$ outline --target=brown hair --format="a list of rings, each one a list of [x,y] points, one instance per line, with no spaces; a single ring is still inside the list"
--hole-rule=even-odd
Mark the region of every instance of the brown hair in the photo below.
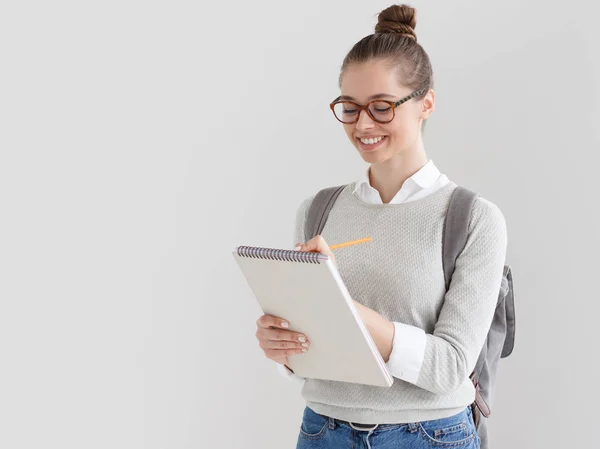
[[[375,33],[365,37],[355,44],[343,61],[339,81],[340,87],[344,71],[350,64],[366,62],[377,59],[382,60],[392,68],[397,70],[399,82],[415,91],[425,89],[424,93],[415,98],[423,98],[427,92],[429,88],[433,88],[433,73],[429,57],[418,41],[414,29],[416,25],[416,10],[409,5],[391,5],[379,13]]]

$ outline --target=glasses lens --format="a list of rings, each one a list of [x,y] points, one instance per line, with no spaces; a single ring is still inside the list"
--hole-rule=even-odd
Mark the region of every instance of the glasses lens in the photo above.
[[[333,110],[335,115],[337,119],[344,123],[354,123],[357,119],[359,108],[355,104],[348,102],[340,102],[335,104]]]
[[[388,103],[380,101],[376,101],[369,105],[369,110],[371,114],[375,119],[375,120],[383,123],[388,122],[392,120],[394,116],[393,107]]]

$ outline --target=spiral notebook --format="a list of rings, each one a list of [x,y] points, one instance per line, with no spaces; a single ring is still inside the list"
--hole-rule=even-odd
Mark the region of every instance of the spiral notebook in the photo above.
[[[306,353],[290,356],[289,361],[291,369],[300,377],[339,381],[386,387],[392,386],[393,379],[372,338],[359,316],[346,287],[333,261],[321,253],[245,246],[239,246],[233,254],[263,312],[283,318],[290,322],[290,329],[307,335],[312,345]]]

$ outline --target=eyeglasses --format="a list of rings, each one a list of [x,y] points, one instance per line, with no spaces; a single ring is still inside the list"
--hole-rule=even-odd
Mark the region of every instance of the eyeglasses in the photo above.
[[[345,100],[339,100],[340,97],[336,98],[330,105],[331,110],[338,121],[345,124],[352,124],[357,122],[362,110],[366,110],[368,114],[375,122],[383,124],[391,122],[395,116],[395,108],[411,99],[424,93],[428,89],[421,89],[395,102],[384,100],[375,100],[371,101],[364,106],[358,104],[354,102]]]

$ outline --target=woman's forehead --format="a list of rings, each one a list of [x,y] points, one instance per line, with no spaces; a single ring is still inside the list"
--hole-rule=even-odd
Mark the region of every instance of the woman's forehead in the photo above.
[[[350,97],[357,101],[368,101],[376,96],[380,96],[387,93],[388,97],[402,97],[408,89],[403,86],[398,82],[397,73],[383,64],[374,62],[369,63],[355,64],[351,65],[345,69],[341,79],[341,95],[344,97]]]

